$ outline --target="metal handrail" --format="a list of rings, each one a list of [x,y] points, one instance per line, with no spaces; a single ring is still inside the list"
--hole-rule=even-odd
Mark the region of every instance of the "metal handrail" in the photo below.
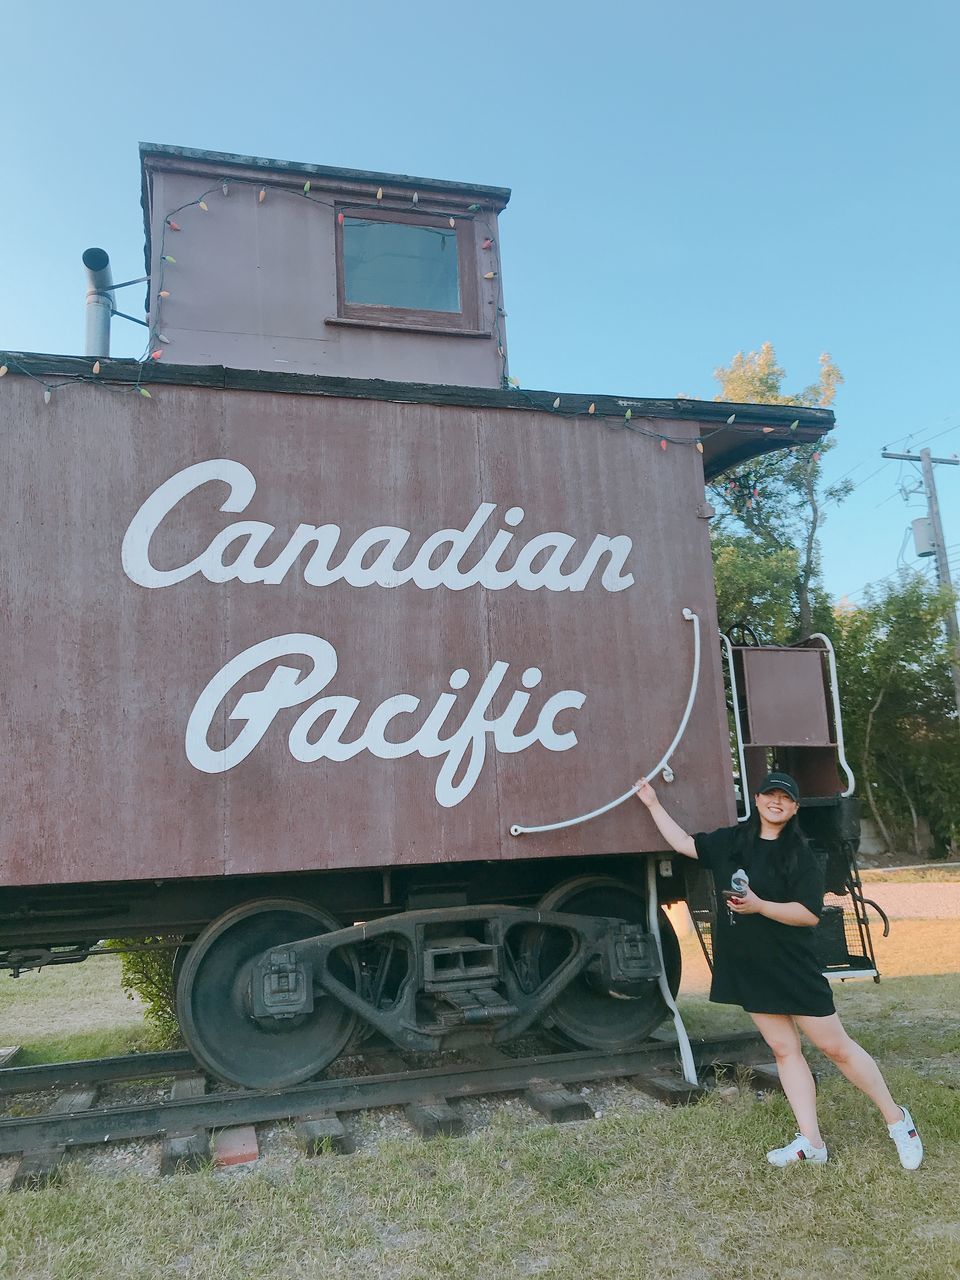
[[[739,708],[739,694],[736,678],[732,645],[728,636],[720,631],[720,637],[726,653],[727,659],[734,716],[740,771],[741,795],[745,808],[744,814],[738,817],[738,822],[744,822],[749,819],[751,812],[742,727]]]
[[[698,686],[701,660],[700,621],[699,616],[688,608],[683,608],[682,617],[694,624],[694,646],[693,667],[688,697],[680,724],[672,741],[664,754],[655,766],[644,775],[643,781],[649,781],[659,774],[663,775],[665,781],[672,781],[673,776],[669,763],[687,728]],[[526,834],[555,831],[589,821],[606,813],[623,803],[637,792],[639,783],[635,783],[629,790],[606,804],[589,812],[567,820],[535,826],[510,825],[510,836],[517,837]]]
[[[827,655],[830,677],[830,685],[837,742],[837,752],[840,765],[847,778],[847,788],[840,795],[845,798],[853,794],[855,783],[855,779],[846,759],[838,687],[838,682],[835,651],[831,641],[824,633],[814,633],[802,644],[807,644],[811,640],[820,640]]]

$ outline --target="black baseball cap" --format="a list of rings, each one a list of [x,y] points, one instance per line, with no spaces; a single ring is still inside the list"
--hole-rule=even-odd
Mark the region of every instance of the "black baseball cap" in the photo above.
[[[781,790],[790,796],[799,805],[800,795],[798,784],[792,776],[783,772],[774,771],[767,774],[757,789],[757,794],[761,794],[776,790]]]

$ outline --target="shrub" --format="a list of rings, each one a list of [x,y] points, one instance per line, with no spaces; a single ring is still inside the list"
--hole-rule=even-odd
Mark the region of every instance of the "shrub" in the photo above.
[[[105,945],[119,952],[121,961],[121,986],[130,998],[138,998],[145,1004],[145,1017],[148,1024],[151,1042],[158,1048],[170,1048],[182,1043],[175,1008],[175,978],[174,971],[176,952],[181,939],[173,936],[156,936],[139,939],[116,939],[108,941]],[[145,944],[163,944],[163,949],[159,948],[147,951],[130,951],[125,948],[140,946]]]

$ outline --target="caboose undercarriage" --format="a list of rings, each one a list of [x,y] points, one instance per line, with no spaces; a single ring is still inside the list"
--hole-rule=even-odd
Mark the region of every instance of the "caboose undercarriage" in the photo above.
[[[389,871],[236,878],[227,881],[134,885],[15,890],[0,916],[0,965],[13,971],[76,962],[102,950],[101,937],[124,935],[127,945],[174,947],[177,1010],[185,1041],[200,1063],[217,1078],[249,1087],[280,1087],[308,1080],[357,1040],[376,1030],[404,1050],[429,1051],[511,1040],[537,1024],[563,1043],[614,1052],[642,1042],[668,1016],[666,990],[675,995],[680,982],[680,951],[676,936],[658,903],[683,896],[681,869],[668,859],[659,859],[653,894],[645,877],[647,858],[551,859],[501,866],[483,863]],[[44,945],[22,940],[46,937]]]
[[[598,858],[553,859],[197,881],[8,890],[0,919],[0,966],[15,973],[49,964],[75,963],[106,949],[100,939],[123,937],[126,949],[161,947],[171,952],[178,1018],[186,1044],[205,1071],[228,1083],[253,1088],[280,1088],[310,1080],[342,1053],[376,1032],[405,1051],[428,1052],[507,1042],[536,1027],[563,1045],[616,1053],[638,1046],[668,1017],[681,981],[680,945],[661,904],[687,900],[709,959],[710,925],[715,904],[697,865],[666,857],[623,855]],[[877,975],[855,860],[856,803],[825,798],[805,805],[802,825],[825,858],[830,902],[816,936],[825,974],[834,979]],[[833,937],[848,916],[857,937]]]
[[[342,930],[325,914],[283,900],[250,903],[211,925],[189,951],[178,978],[177,997],[184,1039],[202,1065],[216,1076],[250,1087],[273,1087],[306,1081],[333,1060],[359,1032],[379,1031],[400,1048],[420,1052],[514,1039],[539,1021],[571,1043],[613,1051],[643,1041],[667,1012],[657,983],[662,971],[657,933],[647,928],[645,901],[619,881],[586,876],[559,887],[558,906],[617,911],[618,917],[496,905],[402,913]],[[673,939],[669,962],[675,991],[679,981],[679,952]]]

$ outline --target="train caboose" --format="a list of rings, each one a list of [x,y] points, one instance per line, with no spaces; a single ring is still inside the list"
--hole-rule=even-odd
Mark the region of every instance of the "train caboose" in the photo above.
[[[834,425],[829,410],[523,391],[510,385],[497,243],[507,190],[150,146],[142,148],[150,337],[144,361],[115,361],[95,345],[83,358],[6,353],[3,363],[3,667],[8,795],[0,827],[0,964],[12,970],[83,959],[106,937],[177,939],[178,1009],[185,1040],[203,1066],[225,1080],[258,1087],[307,1080],[369,1028],[412,1050],[512,1037],[537,1022],[574,1044],[617,1051],[647,1036],[665,1017],[679,982],[679,945],[658,904],[685,897],[684,879],[640,805],[615,805],[641,773],[665,779],[677,818],[695,830],[736,820],[729,716],[739,727],[742,792],[773,758],[801,776],[823,844],[851,839],[838,762],[839,722],[825,649],[730,648],[726,683],[714,599],[705,480],[758,453],[818,439]],[[114,309],[104,254],[90,253],[93,306]]]

